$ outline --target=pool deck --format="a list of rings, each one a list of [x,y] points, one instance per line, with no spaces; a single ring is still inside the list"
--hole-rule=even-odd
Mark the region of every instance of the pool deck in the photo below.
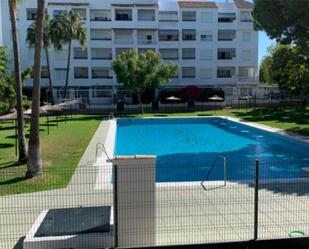
[[[254,188],[250,185],[235,182],[226,186],[206,184],[206,191],[199,185],[191,186],[171,184],[164,187],[156,187],[156,245],[181,244],[249,240],[253,239],[254,203]],[[100,164],[94,164],[94,157],[96,144],[105,142],[110,124],[106,121],[102,121],[83,156],[69,185],[63,189],[26,194],[15,195],[0,197],[0,249],[22,248],[19,239],[26,235],[35,220],[41,211],[52,208],[61,208],[85,206],[100,206],[112,204],[112,189],[100,189],[96,188],[98,172],[110,172]],[[291,183],[271,183],[261,185],[259,193],[259,238],[288,237],[288,233],[293,230],[303,230],[308,237],[309,233],[309,182]]]

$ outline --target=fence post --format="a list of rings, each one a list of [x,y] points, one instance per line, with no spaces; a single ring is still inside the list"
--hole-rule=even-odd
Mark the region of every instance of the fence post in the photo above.
[[[117,184],[118,180],[117,173],[117,165],[115,164],[113,164],[113,200],[114,222],[114,235],[115,239],[114,244],[115,242],[114,248],[117,248],[118,246],[118,193]]]
[[[258,236],[258,201],[259,183],[259,160],[256,160],[255,165],[255,186],[254,203],[254,240],[257,240]]]

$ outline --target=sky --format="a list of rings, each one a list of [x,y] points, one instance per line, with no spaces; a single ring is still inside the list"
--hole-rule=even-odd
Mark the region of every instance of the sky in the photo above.
[[[271,40],[266,34],[265,32],[259,32],[259,56],[258,54],[259,63],[260,63],[264,56],[267,55],[267,48],[273,44],[275,44],[275,40]]]

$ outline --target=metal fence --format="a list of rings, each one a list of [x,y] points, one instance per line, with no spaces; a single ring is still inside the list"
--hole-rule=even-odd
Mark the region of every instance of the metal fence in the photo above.
[[[90,162],[80,166],[75,172],[65,167],[55,171],[45,168],[42,176],[36,179],[26,180],[16,176],[9,168],[0,175],[0,249],[22,248],[27,234],[36,237],[37,229],[41,226],[38,217],[46,215],[46,210],[59,210],[65,212],[60,218],[48,218],[45,233],[40,235],[41,241],[48,241],[38,246],[33,244],[25,248],[102,248],[103,243],[110,243],[107,247],[129,247],[201,244],[279,238],[303,237],[309,235],[309,160],[254,160],[231,162],[226,158],[226,170],[224,160],[209,160],[201,159],[200,165],[192,165],[185,163],[176,164],[171,161],[163,164],[156,158],[157,165],[149,159],[145,161],[135,161],[130,158],[124,158],[111,164]],[[110,218],[107,223],[103,220],[101,211],[94,211],[93,207],[110,207]],[[63,236],[72,236],[73,231],[78,234],[76,241],[72,241]],[[57,238],[56,247],[52,247],[50,242]],[[64,184],[64,179],[70,179],[68,184]],[[33,193],[23,193],[27,190]],[[65,213],[70,209],[72,213]],[[76,246],[77,240],[80,247]]]

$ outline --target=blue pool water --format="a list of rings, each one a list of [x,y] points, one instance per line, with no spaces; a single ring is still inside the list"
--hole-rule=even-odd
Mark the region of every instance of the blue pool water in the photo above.
[[[309,167],[309,147],[305,144],[289,139],[285,137],[235,122],[220,118],[157,118],[153,119],[117,119],[117,127],[115,151],[115,155],[157,155],[156,182],[203,181],[209,173],[210,168],[215,164],[207,180],[223,180],[223,159],[217,159],[219,155],[226,157],[227,167],[227,180],[243,180],[254,179],[254,164],[256,159],[260,159],[260,177],[264,179],[285,178],[296,178],[301,177],[301,167]]]

